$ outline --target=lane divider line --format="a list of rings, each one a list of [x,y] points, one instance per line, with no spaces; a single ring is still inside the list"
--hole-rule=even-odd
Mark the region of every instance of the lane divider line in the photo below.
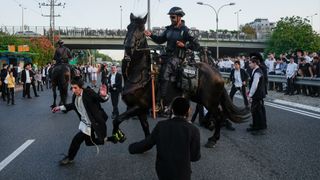
[[[12,161],[20,154],[29,146],[35,141],[35,139],[32,139],[28,140],[12,153],[0,163],[0,172]]]
[[[273,107],[279,109],[288,111],[299,114],[306,116],[312,117],[313,118],[320,119],[320,115],[319,114],[311,113],[306,111],[300,110],[294,108],[290,108],[285,106],[274,104],[269,102],[265,102],[265,105]]]

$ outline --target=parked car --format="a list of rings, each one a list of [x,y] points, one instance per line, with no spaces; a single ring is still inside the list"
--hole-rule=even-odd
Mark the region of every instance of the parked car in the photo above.
[[[32,31],[19,31],[15,33],[15,35],[30,36],[39,36],[41,35],[37,33]]]

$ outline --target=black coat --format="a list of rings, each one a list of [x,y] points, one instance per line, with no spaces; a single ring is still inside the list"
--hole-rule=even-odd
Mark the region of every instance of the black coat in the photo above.
[[[249,77],[249,76],[245,70],[241,68],[240,69],[240,74],[242,82],[247,81]],[[231,73],[230,74],[230,79],[233,85],[235,83],[235,79],[234,75],[235,69],[232,69]]]
[[[108,118],[108,117],[104,110],[99,103],[107,101],[107,98],[106,100],[101,97],[95,92],[90,88],[85,88],[87,89],[83,89],[82,100],[86,111],[90,121],[91,121],[91,128],[93,128],[96,133],[97,137],[99,140],[103,140],[106,136],[107,132],[106,131],[106,122]],[[79,120],[81,120],[81,116],[77,110],[75,103],[76,96],[74,95],[73,94],[72,103],[68,104],[65,105],[66,109],[67,112],[74,109],[79,117]]]
[[[108,88],[110,92],[121,92],[122,90],[122,75],[120,73],[116,73],[115,82],[115,84],[113,85],[111,85],[111,79],[112,73],[110,73],[108,77]]]
[[[191,165],[190,161],[194,162],[199,160],[201,156],[200,153],[200,135],[199,131],[195,126],[188,122],[184,119],[180,118],[171,119],[159,122],[153,130],[150,136],[140,142],[134,143],[129,146],[129,152],[132,154],[138,153],[142,153],[150,149],[156,144],[157,150],[156,169],[159,179],[163,179],[167,180],[171,179],[178,180],[187,180],[191,178]]]
[[[26,83],[26,70],[22,70],[21,75],[21,82]],[[29,75],[31,79],[31,82],[34,81],[34,72],[31,70],[29,70]]]

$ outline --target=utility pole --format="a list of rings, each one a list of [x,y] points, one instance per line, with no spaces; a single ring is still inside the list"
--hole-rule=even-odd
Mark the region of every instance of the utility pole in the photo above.
[[[42,14],[43,17],[49,17],[50,19],[50,26],[49,37],[52,41],[53,46],[54,44],[54,38],[55,22],[55,17],[61,17],[61,15],[57,14],[56,16],[55,11],[55,6],[60,7],[66,8],[65,7],[66,3],[58,3],[57,0],[49,0],[49,3],[39,3],[39,8],[41,8],[43,6],[50,7],[50,14],[48,15],[44,15]]]
[[[23,34],[24,31],[24,10],[26,10],[25,6],[24,8],[22,4],[19,4],[19,7],[21,7],[22,13],[22,25],[21,30]]]
[[[148,0],[148,16],[147,21],[148,25],[147,23],[148,27],[148,30],[152,31],[151,30],[151,24],[150,19],[151,15],[150,14],[150,0]]]

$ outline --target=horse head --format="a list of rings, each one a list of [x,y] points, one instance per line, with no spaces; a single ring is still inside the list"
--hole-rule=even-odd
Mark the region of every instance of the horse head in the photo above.
[[[147,41],[146,37],[144,33],[146,20],[147,20],[147,15],[143,18],[134,16],[131,12],[130,17],[130,23],[127,27],[127,32],[124,43],[125,51],[126,55],[132,56],[133,55],[135,51],[142,51],[146,48],[148,47]]]
[[[147,20],[147,14],[144,18],[134,16],[131,12],[130,19],[130,23],[127,27],[127,32],[124,43],[125,52],[125,56],[122,62],[122,73],[125,81],[129,79],[133,82],[138,82],[142,81],[141,78],[145,78],[146,74],[149,69],[150,65],[150,50],[148,46],[146,37],[144,33],[146,20]]]

